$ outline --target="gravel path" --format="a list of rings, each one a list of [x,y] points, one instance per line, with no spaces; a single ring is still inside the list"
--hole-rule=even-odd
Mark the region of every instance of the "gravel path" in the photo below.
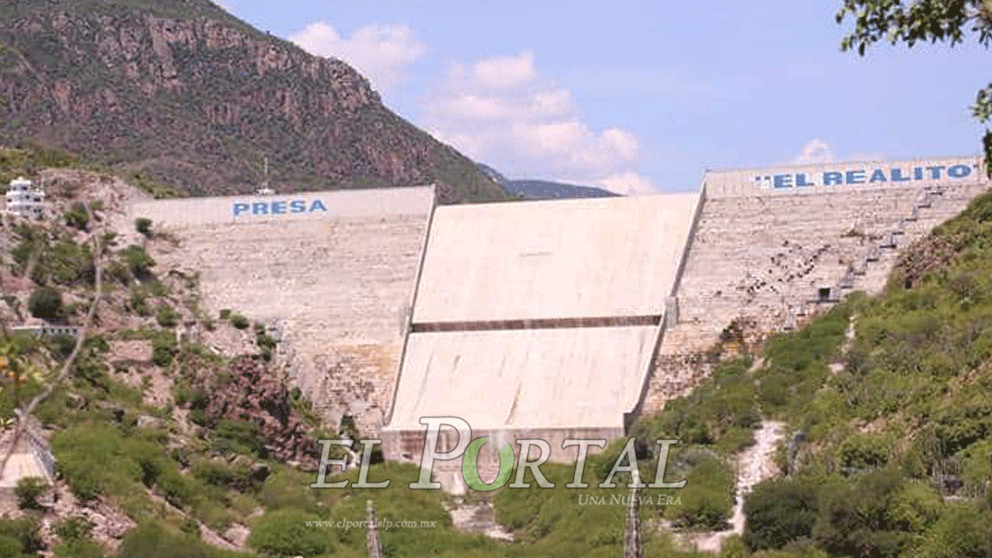
[[[723,540],[733,534],[743,535],[745,523],[743,508],[744,498],[754,485],[774,475],[777,469],[774,458],[776,447],[783,434],[784,423],[776,421],[764,421],[759,429],[755,431],[755,444],[745,450],[739,458],[736,499],[730,523],[732,528],[728,530],[703,534],[695,537],[694,541],[697,548],[702,551],[719,552]]]

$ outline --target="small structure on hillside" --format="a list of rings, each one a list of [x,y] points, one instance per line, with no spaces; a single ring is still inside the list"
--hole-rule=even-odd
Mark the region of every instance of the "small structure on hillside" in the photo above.
[[[73,337],[78,337],[81,327],[72,325],[64,325],[52,324],[42,320],[31,320],[23,325],[10,328],[14,332],[21,332],[30,334],[39,337],[50,337],[58,335],[67,335]]]
[[[44,217],[47,205],[45,192],[39,187],[35,187],[33,181],[19,177],[11,181],[5,194],[6,212],[24,217],[32,217],[39,218]]]

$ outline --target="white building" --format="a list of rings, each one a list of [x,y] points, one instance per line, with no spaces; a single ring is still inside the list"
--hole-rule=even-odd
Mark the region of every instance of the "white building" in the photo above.
[[[41,217],[44,215],[46,206],[44,191],[40,188],[36,188],[32,181],[20,177],[11,181],[5,196],[7,212],[25,217]]]

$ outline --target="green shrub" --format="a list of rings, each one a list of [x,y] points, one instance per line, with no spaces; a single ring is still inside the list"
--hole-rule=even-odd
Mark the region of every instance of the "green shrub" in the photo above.
[[[67,334],[59,334],[46,338],[44,341],[50,352],[60,360],[64,360],[71,354],[75,347],[77,341],[75,337]]]
[[[24,272],[33,254],[37,251],[42,249],[43,245],[39,242],[29,239],[23,239],[9,251],[15,263],[14,270],[15,274],[19,275]]]
[[[319,520],[319,517],[294,510],[269,512],[258,520],[247,541],[249,546],[263,554],[271,556],[315,556],[324,554],[333,550],[332,540],[327,534],[327,530],[306,526],[307,521]]]
[[[226,452],[232,452],[254,454],[264,458],[266,453],[264,446],[264,441],[257,426],[247,421],[241,420],[230,420],[226,419],[218,421],[214,429],[214,448],[219,451]]]
[[[74,375],[78,378],[85,380],[92,386],[100,389],[105,392],[109,391],[111,387],[111,381],[109,375],[109,369],[105,362],[105,360],[94,355],[90,352],[84,352],[77,358],[74,368]]]
[[[167,458],[164,449],[149,440],[123,437],[119,429],[109,424],[93,423],[77,423],[55,434],[52,439],[52,449],[56,459],[57,466],[73,493],[82,500],[87,501],[102,495],[121,497],[132,495],[137,491],[143,491],[142,481],[152,481],[160,487],[167,474],[178,471],[176,464]],[[108,467],[107,462],[114,463],[113,467]]]
[[[159,306],[156,312],[156,320],[161,327],[168,328],[175,327],[178,323],[179,316],[175,310],[170,306],[164,304]]]
[[[222,488],[230,488],[242,492],[254,487],[254,481],[248,468],[244,467],[236,469],[225,463],[214,460],[201,459],[195,462],[190,470],[194,477],[208,484]]]
[[[4,535],[0,535],[0,558],[23,558],[22,545],[17,539]]]
[[[153,348],[152,359],[153,363],[161,367],[168,367],[173,361],[175,356],[178,352],[178,347],[174,335],[169,332],[165,332],[154,337],[152,341]]]
[[[43,286],[35,289],[32,293],[29,299],[28,306],[32,316],[41,319],[52,322],[60,320],[63,313],[63,302],[61,294],[58,290],[50,286]]]
[[[921,558],[948,558],[992,556],[992,515],[989,511],[979,510],[972,506],[966,504],[953,506],[945,516],[931,526],[916,555]]]
[[[152,220],[144,217],[140,217],[135,220],[135,227],[138,232],[148,237],[151,231]]]
[[[17,498],[19,508],[24,509],[40,509],[42,506],[38,500],[42,496],[49,490],[49,485],[42,478],[36,477],[24,477],[19,480],[15,488],[15,495]]]
[[[891,451],[891,441],[885,436],[874,434],[857,434],[848,438],[841,444],[840,453],[842,466],[860,469],[881,467],[887,462]]]
[[[156,262],[148,255],[142,247],[135,245],[131,245],[124,249],[120,253],[123,261],[134,277],[140,281],[145,281],[153,278],[151,268],[155,266]]]
[[[187,534],[172,531],[157,522],[146,522],[140,524],[125,535],[118,550],[117,558],[248,558],[248,554],[221,551],[210,547],[198,539]]]
[[[762,482],[755,486],[745,499],[743,509],[747,519],[743,539],[751,550],[778,549],[793,541],[811,537],[817,517],[816,488],[799,481],[782,479]]]
[[[75,202],[65,214],[66,225],[84,231],[88,230],[89,218],[89,214],[85,205],[80,202]]]
[[[249,320],[244,316],[233,312],[230,316],[230,321],[233,326],[238,329],[243,330],[248,328],[250,324]]]
[[[54,557],[59,558],[106,558],[105,549],[91,538],[92,524],[84,518],[78,517],[71,517],[56,523],[53,529],[62,542],[54,548]]]
[[[64,541],[68,541],[78,539],[83,539],[89,537],[92,531],[93,525],[86,519],[82,517],[71,517],[55,523],[53,527],[54,531],[59,538]]]
[[[747,373],[750,363],[743,359],[722,365],[715,370],[711,378],[705,380],[688,395],[667,402],[662,413],[640,418],[631,431],[639,440],[678,439],[685,445],[709,445],[714,449],[725,454],[736,452],[753,443],[753,429],[760,425],[761,417],[758,407],[758,395],[754,382]]]
[[[143,290],[135,288],[137,289],[132,289],[129,305],[130,309],[140,316],[147,316],[151,315],[151,309],[147,302],[146,294]]]
[[[181,379],[175,382],[172,387],[172,395],[175,404],[181,407],[185,406],[189,402],[193,392],[187,380]]]
[[[55,558],[106,558],[107,555],[104,548],[98,543],[90,539],[86,538],[73,540],[61,543],[54,548],[54,554]]]
[[[275,349],[277,344],[275,339],[263,332],[256,335],[256,343],[260,350],[265,360],[270,360],[273,352]]]
[[[670,519],[676,520],[684,526],[718,530],[723,528],[732,508],[735,483],[733,472],[729,466],[716,457],[704,454],[690,456],[688,460],[689,468],[685,476],[687,482],[684,488],[677,491],[681,502],[681,506],[670,506],[665,509],[665,515]]]
[[[39,248],[39,257],[32,272],[32,279],[39,284],[52,283],[62,285],[74,285],[82,282],[91,286],[95,280],[95,270],[91,251],[88,247],[77,244],[71,240],[60,240],[50,244],[45,244],[43,248]]]
[[[168,459],[162,452],[160,448],[148,443],[134,443],[134,446],[128,452],[130,457],[138,464],[141,473],[141,481],[146,487],[150,487],[154,485],[162,474],[164,470],[168,469],[170,464]]]
[[[121,442],[116,431],[109,427],[104,427],[86,432],[79,429],[67,429],[55,435],[52,440],[52,448],[59,470],[72,491],[80,500],[91,501],[114,485],[120,485],[124,479],[111,474],[121,468],[109,469],[104,465],[105,461],[95,459],[95,452],[100,451],[106,460],[112,455],[119,454]]]
[[[128,285],[131,281],[132,277],[130,271],[124,263],[117,261],[112,261],[104,270],[104,281],[111,280],[115,283],[122,285]]]
[[[21,553],[32,555],[45,548],[44,542],[39,531],[40,524],[38,519],[32,516],[27,516],[17,519],[0,519],[0,539],[9,539],[14,541],[18,544]],[[12,554],[13,557],[20,558],[19,554]],[[0,550],[0,557],[5,555]]]
[[[196,494],[194,488],[187,478],[174,468],[169,468],[162,472],[157,478],[157,487],[167,501],[180,508],[187,509],[192,505]]]
[[[819,519],[813,533],[814,539],[819,547],[834,555],[885,557],[895,557],[902,553],[915,536],[903,530],[903,526],[893,520],[891,512],[902,492],[903,480],[898,474],[879,470],[856,476],[852,485],[839,479],[820,486],[817,496]]]
[[[196,409],[205,410],[209,404],[209,395],[203,388],[197,388],[191,392],[188,398],[190,409]]]
[[[181,527],[181,531],[186,534],[192,536],[199,537],[200,533],[200,528],[199,524],[196,520],[192,518],[188,518]]]

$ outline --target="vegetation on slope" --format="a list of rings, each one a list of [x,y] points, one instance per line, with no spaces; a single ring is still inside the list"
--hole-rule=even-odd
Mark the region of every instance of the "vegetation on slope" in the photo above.
[[[646,419],[637,427],[644,436],[676,436],[725,452],[747,443],[747,430],[757,425],[756,415],[787,421],[791,435],[779,454],[783,477],[760,484],[746,499],[747,528],[743,541],[753,553],[782,549],[780,556],[819,554],[832,556],[919,557],[986,556],[992,554],[992,416],[992,287],[989,270],[992,259],[992,193],[975,199],[966,211],[905,252],[883,295],[872,299],[856,294],[800,330],[777,336],[767,343],[760,365],[746,371],[743,364],[726,364],[689,397],[670,403],[660,415]]]

